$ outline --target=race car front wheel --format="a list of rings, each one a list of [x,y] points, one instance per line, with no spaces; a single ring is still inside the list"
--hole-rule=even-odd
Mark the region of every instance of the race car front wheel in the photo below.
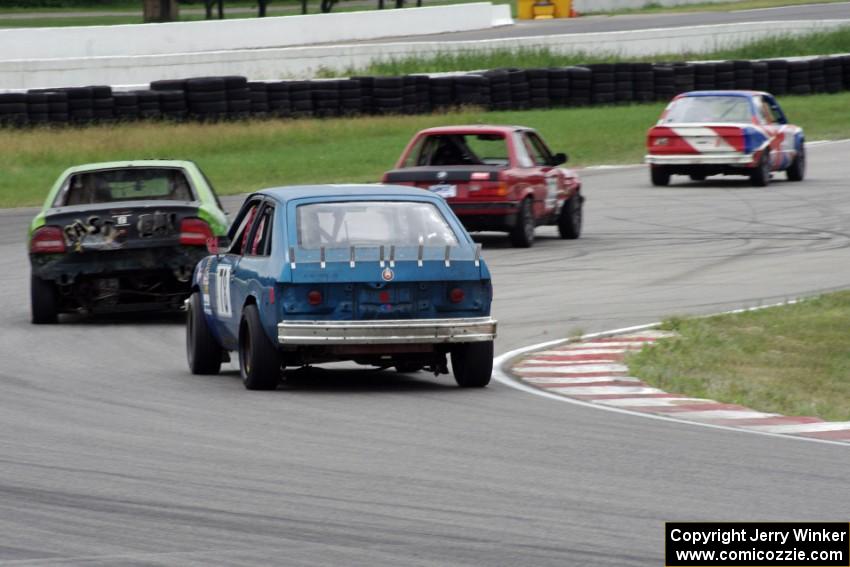
[[[52,281],[42,279],[33,275],[31,277],[31,322],[34,324],[53,324],[58,322],[58,296],[56,286]]]
[[[492,372],[494,347],[492,341],[481,341],[483,342],[459,343],[452,347],[451,354],[452,371],[458,386],[466,388],[478,388],[485,387],[490,381]]]
[[[576,193],[568,200],[564,204],[558,219],[558,226],[559,234],[562,239],[576,239],[580,236],[582,225],[582,218],[583,198],[580,194]]]
[[[256,305],[250,304],[245,307],[240,327],[239,340],[239,354],[240,372],[245,388],[251,390],[275,390],[280,380],[280,358],[274,346],[269,339],[262,326]]]
[[[790,167],[786,170],[786,174],[789,181],[799,182],[803,180],[805,176],[805,169],[806,165],[805,156],[805,146],[802,144],[795,158]]]
[[[199,292],[195,291],[189,299],[186,326],[186,344],[188,365],[192,374],[201,375],[212,375],[219,374],[223,355],[222,349],[212,334],[203,312],[202,300]]]

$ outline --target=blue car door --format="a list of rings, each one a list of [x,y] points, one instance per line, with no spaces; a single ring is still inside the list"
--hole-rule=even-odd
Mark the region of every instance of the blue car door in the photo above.
[[[255,223],[262,199],[257,198],[247,201],[233,223],[236,229],[232,231],[230,249],[216,257],[215,262],[210,262],[210,292],[216,332],[223,346],[231,350],[237,348],[241,308],[244,302],[244,286],[239,284],[244,280],[239,277],[240,263],[243,255],[248,246],[250,234]]]

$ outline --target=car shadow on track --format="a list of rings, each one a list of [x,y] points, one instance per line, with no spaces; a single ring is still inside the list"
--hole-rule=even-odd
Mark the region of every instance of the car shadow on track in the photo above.
[[[288,392],[299,393],[367,393],[371,394],[384,392],[391,393],[423,391],[434,392],[459,392],[464,390],[457,387],[451,375],[435,376],[425,371],[403,374],[390,369],[326,368],[313,366],[296,369],[288,369],[284,374],[277,391],[284,393]],[[222,375],[239,379],[239,370],[222,371]]]
[[[469,234],[476,243],[480,243],[484,249],[490,250],[503,249],[509,249],[514,248],[510,240],[509,236],[503,233],[493,232],[474,232]],[[538,231],[535,235],[534,245],[541,245],[547,242],[555,242],[563,240],[558,237],[540,233],[538,226]],[[517,250],[523,250],[521,247]]]
[[[120,326],[126,325],[133,326],[160,325],[185,325],[186,315],[185,311],[159,311],[145,312],[138,311],[122,313],[76,313],[60,315],[60,325],[97,326],[107,326],[111,325]]]
[[[749,179],[742,177],[733,177],[729,178],[719,177],[711,177],[701,181],[688,180],[687,178],[673,179],[668,186],[661,187],[649,185],[646,186],[653,189],[662,190],[703,189],[711,188],[724,189],[734,189],[738,190],[749,189],[755,191],[760,191],[769,190],[772,184],[778,184],[784,186],[790,183],[787,179],[774,175],[771,179],[771,183],[765,187],[757,187],[752,185]]]

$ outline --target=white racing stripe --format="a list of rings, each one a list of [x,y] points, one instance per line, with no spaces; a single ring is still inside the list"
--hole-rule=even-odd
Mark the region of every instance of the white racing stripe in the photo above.
[[[603,376],[601,377],[531,377],[523,378],[524,381],[535,384],[582,384],[601,383],[615,381],[642,383],[639,378],[627,376]]]
[[[698,411],[676,412],[676,417],[683,419],[701,420],[718,419],[748,419],[776,417],[780,414],[767,413],[755,411],[735,410],[706,410],[704,411]]]
[[[638,407],[667,406],[674,407],[678,405],[704,404],[711,405],[718,403],[714,401],[702,399],[681,397],[673,398],[649,398],[645,397],[639,398],[629,398],[624,398],[600,399],[596,403],[619,407]]]
[[[550,366],[525,366],[523,365],[514,367],[514,371],[548,372],[560,374],[582,374],[604,372],[628,372],[628,366],[621,364],[595,364],[573,365],[553,365],[549,362]]]
[[[746,426],[747,429],[758,431],[774,433],[804,433],[821,432],[845,430],[850,430],[850,422],[816,422],[814,423],[788,424],[770,425],[762,425],[764,426],[754,425]]]
[[[656,388],[636,386],[587,386],[589,387],[577,386],[579,387],[557,388],[547,388],[548,391],[567,393],[573,395],[607,395],[620,394],[624,395],[647,394],[661,394],[665,392]]]

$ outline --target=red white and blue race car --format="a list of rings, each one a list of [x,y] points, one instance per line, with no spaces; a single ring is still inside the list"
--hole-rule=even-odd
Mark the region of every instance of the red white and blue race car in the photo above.
[[[790,181],[802,181],[805,174],[805,154],[803,129],[788,123],[785,115],[773,96],[765,92],[743,91],[693,91],[677,95],[665,109],[658,122],[648,133],[646,163],[650,164],[651,182],[657,186],[668,186],[672,174],[687,175],[693,180],[701,181],[711,175],[748,175],[753,186],[766,186],[770,180],[771,172],[784,170]]]

